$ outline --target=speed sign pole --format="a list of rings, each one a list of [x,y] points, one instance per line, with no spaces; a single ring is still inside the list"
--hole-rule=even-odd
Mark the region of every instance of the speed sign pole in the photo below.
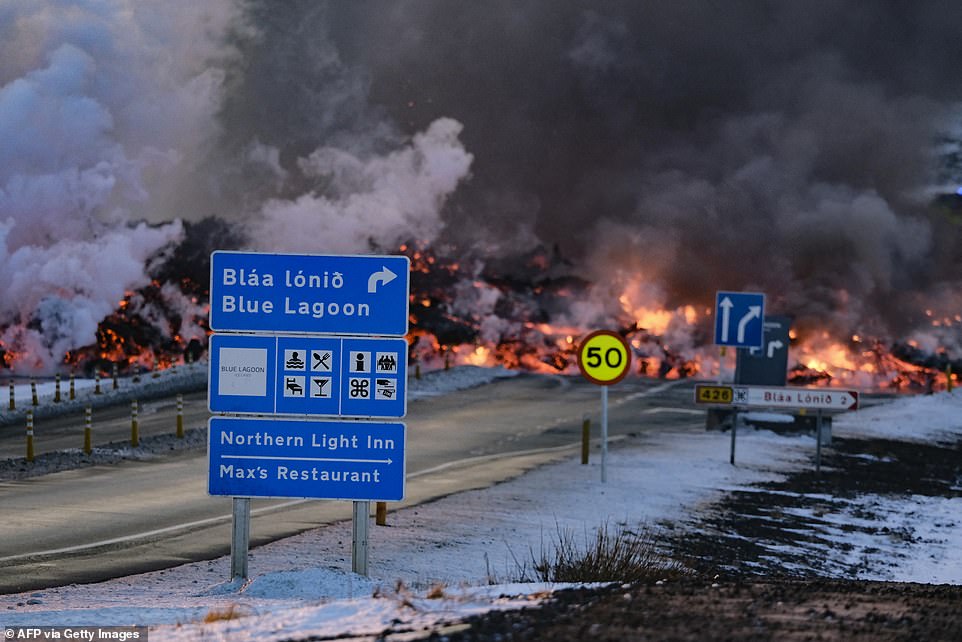
[[[620,382],[627,374],[631,359],[630,351],[625,338],[614,332],[606,330],[598,330],[587,335],[581,343],[578,350],[578,365],[583,376],[592,383],[601,386],[601,417],[602,449],[601,482],[606,483],[608,432],[608,386]]]

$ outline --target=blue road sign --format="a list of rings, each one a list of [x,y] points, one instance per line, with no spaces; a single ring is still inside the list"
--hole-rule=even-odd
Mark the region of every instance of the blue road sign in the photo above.
[[[789,356],[791,318],[784,316],[764,316],[764,348],[750,348],[746,350],[738,350],[734,382],[740,384],[774,386],[785,386],[787,382],[788,356]]]
[[[210,327],[216,331],[249,332],[259,331],[322,334],[404,336],[408,331],[409,259],[403,256],[327,255],[309,255],[214,251],[211,256]]]
[[[210,373],[208,391],[208,405],[211,412],[375,418],[399,418],[406,415],[407,341],[400,338],[356,338],[309,336],[278,336],[215,334],[210,337]]]
[[[715,345],[743,348],[763,348],[764,311],[765,295],[760,293],[719,291],[716,295],[715,318]]]
[[[398,501],[403,500],[405,488],[405,424],[399,423],[348,422],[220,417],[209,419],[209,457],[208,494],[241,497],[336,499],[358,501]]]

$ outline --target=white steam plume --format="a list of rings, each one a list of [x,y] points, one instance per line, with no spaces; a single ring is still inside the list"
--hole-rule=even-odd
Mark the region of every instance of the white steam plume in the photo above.
[[[409,145],[387,154],[363,158],[340,149],[322,147],[297,163],[303,176],[325,185],[324,193],[308,192],[292,200],[271,199],[264,205],[262,216],[251,225],[250,240],[257,249],[297,252],[317,251],[339,253],[366,252],[373,247],[392,249],[405,240],[432,241],[442,228],[441,209],[446,199],[468,174],[473,157],[467,153],[458,138],[462,126],[454,120],[443,118],[432,123],[425,131],[414,136]]]
[[[128,223],[137,220],[171,220],[183,213],[165,211],[165,195],[195,180],[196,163],[218,132],[215,117],[221,101],[226,66],[232,54],[223,44],[227,34],[238,26],[239,9],[230,0],[141,2],[126,0],[40,2],[33,0],[11,0],[0,5],[0,253],[0,322],[6,330],[0,340],[7,351],[31,354],[16,365],[19,370],[51,370],[67,350],[93,343],[97,323],[117,305],[125,290],[146,284],[145,259],[181,234],[180,223],[168,223],[158,229]]]

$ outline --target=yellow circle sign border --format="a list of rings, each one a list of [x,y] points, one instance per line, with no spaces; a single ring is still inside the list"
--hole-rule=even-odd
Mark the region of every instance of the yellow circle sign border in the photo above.
[[[631,352],[628,344],[625,338],[615,332],[608,330],[597,330],[589,334],[584,338],[579,346],[578,353],[578,366],[581,373],[588,381],[597,385],[612,385],[617,383],[624,379],[630,369],[631,357]],[[583,355],[591,342],[599,336],[609,337],[616,340],[624,349],[624,366],[619,374],[615,377],[611,379],[600,379],[589,372],[584,363]]]

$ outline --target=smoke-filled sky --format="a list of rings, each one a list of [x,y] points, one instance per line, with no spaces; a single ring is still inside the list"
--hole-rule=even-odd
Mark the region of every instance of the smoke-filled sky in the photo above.
[[[962,5],[954,2],[852,2],[845,0],[722,2],[353,0],[349,2],[240,0],[0,0],[0,324],[4,346],[44,352],[57,361],[66,349],[90,343],[97,320],[114,308],[125,290],[147,282],[147,258],[183,234],[179,221],[215,216],[237,225],[255,250],[341,252],[390,251],[410,238],[481,256],[513,253],[540,244],[558,248],[576,273],[599,284],[597,297],[616,297],[630,280],[652,306],[708,305],[717,289],[760,289],[770,294],[770,310],[845,333],[903,336],[924,320],[926,308],[954,316],[962,294],[959,220],[929,206],[934,192],[954,188],[944,162],[961,130]]]

